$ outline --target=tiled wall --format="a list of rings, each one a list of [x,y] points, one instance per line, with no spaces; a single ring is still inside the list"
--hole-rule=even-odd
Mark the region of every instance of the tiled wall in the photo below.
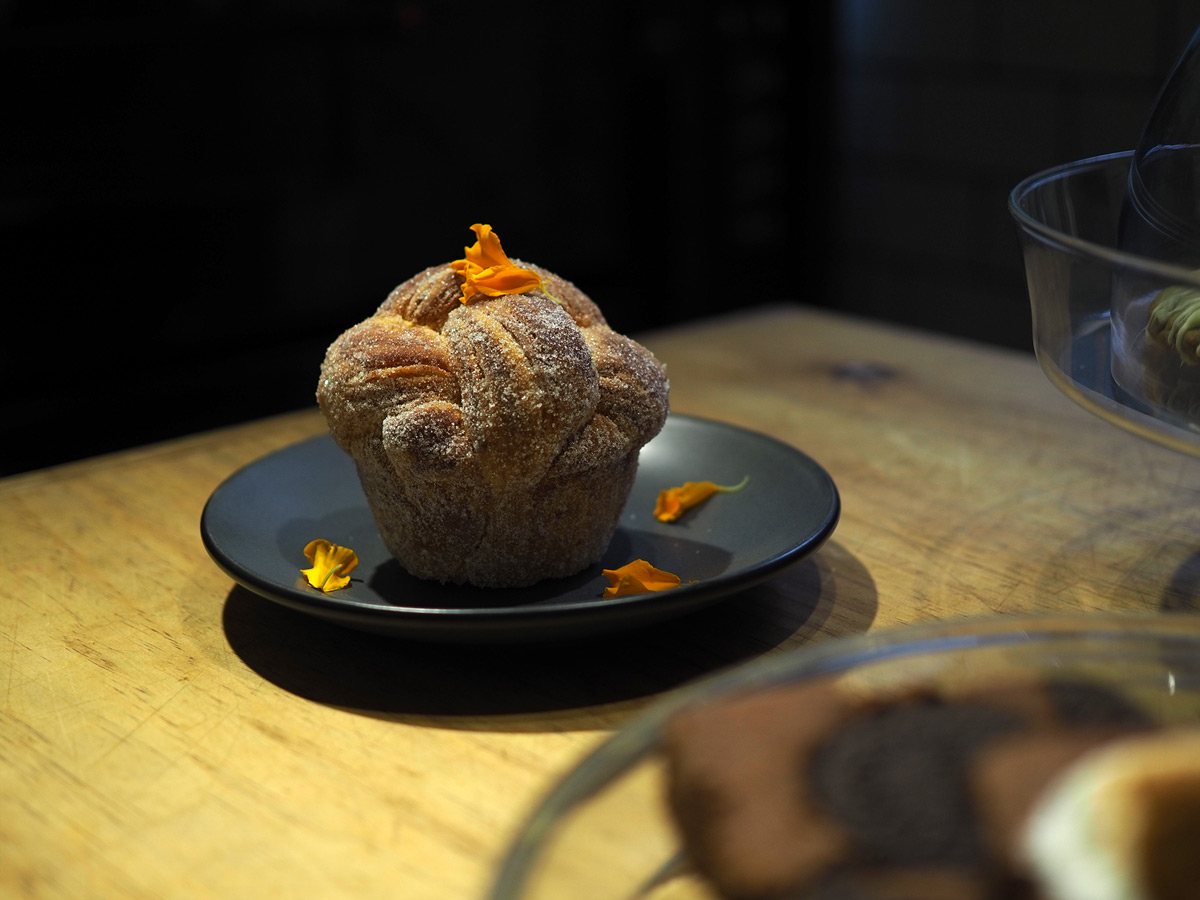
[[[1047,167],[1084,157],[1132,149],[1161,83],[1200,22],[1200,2],[1189,0],[840,0],[836,5],[836,186],[833,196],[836,224],[836,263],[831,291],[835,305],[857,312],[1022,348],[1030,348],[1029,312],[1015,229],[1007,213],[1007,194],[1020,179]]]

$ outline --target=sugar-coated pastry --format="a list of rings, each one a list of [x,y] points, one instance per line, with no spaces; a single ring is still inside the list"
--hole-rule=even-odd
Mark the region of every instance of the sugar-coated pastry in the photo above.
[[[386,546],[408,572],[421,578],[486,587],[523,586],[546,578],[573,575],[599,559],[611,539],[635,477],[640,448],[662,429],[668,410],[668,387],[664,368],[645,347],[611,329],[594,303],[571,283],[542,268],[506,257],[489,225],[475,225],[479,240],[461,260],[427,269],[395,288],[373,315],[344,333],[330,346],[322,366],[317,398],[335,441],[354,459],[365,493]]]

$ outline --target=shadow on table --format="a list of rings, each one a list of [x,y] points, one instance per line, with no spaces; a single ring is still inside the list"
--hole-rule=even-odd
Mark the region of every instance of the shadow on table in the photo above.
[[[1175,570],[1169,583],[1163,590],[1160,602],[1160,609],[1165,612],[1195,613],[1200,610],[1200,551],[1196,551],[1185,558]]]
[[[667,622],[625,633],[565,642],[473,645],[421,642],[350,630],[295,611],[236,586],[227,597],[223,619],[225,635],[235,653],[258,674],[287,691],[313,701],[366,714],[398,719],[437,718],[437,725],[483,730],[535,731],[569,727],[573,712],[588,708],[587,727],[599,727],[595,707],[616,704],[613,715],[623,715],[631,701],[640,701],[716,670],[757,657],[787,642],[800,643],[827,630],[837,635],[866,631],[875,616],[876,596],[873,581],[856,559],[831,540],[822,550],[764,582],[712,606]],[[839,602],[839,588],[853,594],[853,603]],[[838,578],[832,576],[831,560],[837,560]],[[836,608],[836,627],[826,627]]]

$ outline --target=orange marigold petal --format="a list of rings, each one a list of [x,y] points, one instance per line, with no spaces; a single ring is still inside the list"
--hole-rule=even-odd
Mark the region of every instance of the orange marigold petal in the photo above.
[[[684,512],[719,492],[736,492],[748,483],[749,475],[738,484],[730,486],[721,486],[710,481],[694,482],[687,482],[681,486],[666,489],[660,492],[656,501],[655,517],[664,522],[674,522]]]
[[[678,489],[667,489],[660,492],[657,498],[654,514],[660,521],[669,522],[676,520],[683,511],[683,507],[680,501]]]
[[[310,585],[325,592],[347,587],[350,583],[349,573],[358,566],[358,558],[353,550],[333,544],[323,539],[316,539],[304,547],[304,556],[313,564],[311,568],[302,570]]]
[[[639,559],[617,569],[606,569],[602,572],[611,584],[604,592],[605,599],[647,592],[659,591],[677,587],[680,583],[680,578],[672,573],[658,569],[643,559]]]
[[[510,266],[506,268],[493,267],[475,275],[470,279],[478,291],[489,296],[499,296],[507,294],[521,293],[540,288],[543,282],[538,274],[531,270]]]
[[[477,223],[471,226],[471,230],[477,234],[477,242],[472,248],[466,248],[467,258],[473,263],[481,268],[513,266],[511,262],[503,250],[499,238],[495,233],[490,225]]]
[[[464,278],[461,302],[469,303],[472,298],[480,294],[493,297],[526,292],[545,287],[542,278],[533,270],[515,266],[504,252],[498,237],[488,224],[475,224],[470,227],[476,233],[478,240],[473,246],[464,248],[464,258],[452,261],[449,266]]]

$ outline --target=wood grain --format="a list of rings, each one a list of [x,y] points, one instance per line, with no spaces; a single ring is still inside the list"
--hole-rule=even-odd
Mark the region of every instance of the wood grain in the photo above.
[[[324,428],[318,413],[304,412],[0,481],[0,526],[5,556],[0,599],[0,896],[51,898],[405,897],[460,900],[481,895],[507,842],[537,798],[590,747],[665,690],[727,665],[847,634],[932,619],[991,613],[1092,610],[1195,611],[1200,577],[1200,463],[1130,436],[1076,408],[1045,381],[1032,357],[782,305],[641,337],[668,365],[675,411],[728,421],[790,441],[826,467],[842,491],[843,515],[834,537],[813,557],[719,607],[638,633],[568,647],[480,648],[422,645],[331,629],[237,589],[205,556],[197,527],[208,493],[237,467]]]

